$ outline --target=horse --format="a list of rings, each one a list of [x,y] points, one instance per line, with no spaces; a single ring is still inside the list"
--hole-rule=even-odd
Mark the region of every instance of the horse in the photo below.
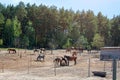
[[[74,61],[74,65],[76,65],[77,61],[76,62],[77,57],[77,53],[75,52],[73,52],[72,56],[70,56],[64,55],[64,59],[65,57],[68,61],[67,65],[69,66],[69,61]]]
[[[72,56],[76,57],[77,56],[77,52],[73,52]]]
[[[82,53],[83,53],[83,48],[78,48],[79,52]]]
[[[45,55],[43,54],[39,54],[37,58],[37,61],[44,61]]]
[[[67,48],[66,51],[66,53],[69,52],[71,53],[72,52],[77,49],[74,47],[70,47],[72,48]]]
[[[66,51],[66,53],[69,52],[71,53],[71,48],[67,48]]]
[[[58,57],[53,60],[53,61],[55,64],[55,66],[60,66],[58,65],[63,66],[67,66],[68,64],[67,63],[67,59],[63,57]]]
[[[14,49],[10,49],[10,48],[6,51],[9,51],[9,54],[12,50],[13,53],[16,53],[16,50]]]
[[[57,65],[58,67],[61,61],[61,58],[59,57],[58,57],[53,60],[53,61],[55,65],[55,68]]]
[[[64,59],[65,57],[68,61],[67,65],[68,63],[68,67],[69,65],[69,61],[74,61],[74,64],[75,66],[77,62],[76,61],[77,57],[72,56],[68,56],[64,55]]]
[[[37,52],[39,52],[39,49],[34,49],[34,53]]]
[[[62,60],[60,62],[60,66],[68,66],[68,62],[67,58],[62,57]]]
[[[45,48],[40,48],[40,53],[46,54],[46,52]]]
[[[40,48],[41,51],[45,51],[45,48]]]

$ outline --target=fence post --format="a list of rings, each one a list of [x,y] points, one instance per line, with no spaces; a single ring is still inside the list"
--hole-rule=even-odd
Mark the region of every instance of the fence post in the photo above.
[[[54,67],[54,74],[56,77],[56,65],[53,61]],[[54,60],[55,58],[55,57],[52,51],[53,57]]]
[[[88,77],[90,77],[90,57],[89,59],[88,63],[89,61],[88,66]]]
[[[2,61],[2,73],[4,73],[4,63]]]
[[[116,80],[116,72],[117,68],[116,65],[117,67],[116,63],[116,59],[114,57],[113,62],[113,75],[112,73],[113,77],[113,80]]]
[[[54,74],[56,77],[56,66],[54,62]]]
[[[91,72],[90,68],[91,70],[90,66],[91,58],[91,53],[92,52],[88,51],[89,58],[88,65],[88,77],[90,77],[90,70]]]
[[[105,70],[106,62],[104,60],[104,72]]]
[[[118,69],[120,67],[119,62],[119,58],[118,61]]]
[[[30,71],[30,54],[28,57],[28,75]]]

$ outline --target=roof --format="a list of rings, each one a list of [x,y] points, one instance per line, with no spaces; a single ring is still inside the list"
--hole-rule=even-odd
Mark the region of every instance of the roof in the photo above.
[[[120,47],[102,47],[101,50],[104,50],[107,49],[105,50],[110,49],[120,49]]]

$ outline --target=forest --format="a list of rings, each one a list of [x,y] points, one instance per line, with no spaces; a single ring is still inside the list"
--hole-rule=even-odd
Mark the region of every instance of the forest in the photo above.
[[[85,49],[99,49],[100,47],[107,46],[120,46],[120,15],[116,15],[111,19],[107,18],[107,16],[104,16],[100,11],[96,16],[92,10],[86,10],[88,11],[81,10],[75,11],[71,9],[64,9],[64,7],[58,9],[56,6],[47,6],[42,4],[38,6],[35,4],[24,4],[24,2],[19,2],[19,4],[15,6],[10,4],[6,6],[0,3],[0,47],[5,48],[13,47],[20,48],[26,48],[30,49],[37,48],[45,47],[46,48],[61,49],[70,47],[74,46],[77,47],[81,47]]]

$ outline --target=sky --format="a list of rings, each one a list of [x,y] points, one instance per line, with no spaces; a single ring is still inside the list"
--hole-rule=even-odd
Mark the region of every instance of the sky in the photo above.
[[[91,10],[95,13],[96,16],[98,13],[98,12],[102,12],[103,15],[106,16],[111,19],[114,16],[120,15],[120,0],[0,0],[0,4],[1,2],[2,4],[7,6],[8,5],[13,4],[14,6],[18,5],[20,1],[24,2],[25,4],[29,3],[32,4],[36,3],[34,4],[38,5],[42,4],[48,6],[53,6],[53,5],[57,7],[58,9],[64,7],[66,9],[71,9],[75,11],[80,10],[78,11],[86,10],[84,11]]]

